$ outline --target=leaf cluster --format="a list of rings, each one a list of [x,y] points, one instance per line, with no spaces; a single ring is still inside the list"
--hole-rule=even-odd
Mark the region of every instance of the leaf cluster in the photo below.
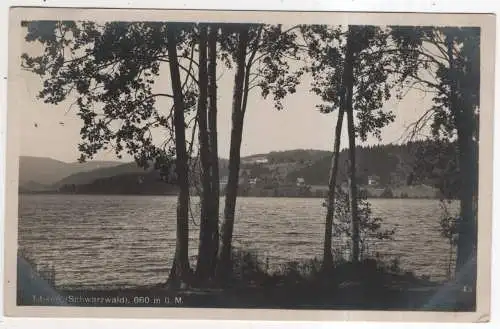
[[[100,25],[93,22],[53,21],[36,21],[22,23],[27,29],[26,42],[38,42],[44,47],[40,56],[22,55],[22,67],[42,77],[44,82],[38,97],[47,103],[56,105],[68,99],[75,98],[72,106],[76,106],[83,125],[80,132],[82,140],[78,147],[81,153],[80,162],[92,157],[100,150],[112,149],[120,159],[124,151],[133,156],[138,164],[147,168],[153,163],[157,167],[171,159],[173,154],[171,107],[160,109],[158,105],[158,98],[171,98],[167,92],[156,93],[154,85],[159,76],[162,63],[167,61],[167,47],[166,28],[174,28],[178,30],[178,43],[179,57],[189,60],[190,55],[189,69],[185,68],[185,75],[191,78],[192,57],[194,28],[193,24],[168,24],[156,22],[111,22]],[[196,102],[197,90],[186,78],[184,85],[184,100],[187,112],[191,112]],[[155,143],[152,132],[156,128],[166,136],[161,144]],[[167,91],[168,85],[161,88]]]
[[[395,229],[383,229],[382,226],[383,223],[382,218],[373,216],[371,206],[366,197],[361,192],[358,197],[358,215],[360,234],[360,244],[362,248],[362,251],[367,251],[370,247],[376,241],[391,240],[395,233]],[[352,234],[351,225],[351,215],[349,198],[349,194],[339,188],[336,192],[335,207],[332,237],[341,238],[350,238]]]
[[[313,26],[302,26],[302,33],[307,45],[310,62],[306,69],[313,75],[312,91],[321,97],[323,103],[317,106],[321,112],[328,113],[343,107],[346,91],[345,81],[343,81],[347,51],[352,52],[353,64],[353,105],[357,118],[356,133],[364,142],[370,133],[380,139],[381,129],[395,120],[395,114],[383,108],[385,102],[391,98],[391,92],[395,83],[390,78],[394,63],[394,57],[388,44],[390,33],[384,28],[373,26],[350,26],[346,29],[341,26],[311,25]]]

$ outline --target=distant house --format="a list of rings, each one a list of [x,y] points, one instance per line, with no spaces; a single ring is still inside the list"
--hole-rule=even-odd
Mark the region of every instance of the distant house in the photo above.
[[[299,187],[304,187],[305,185],[305,179],[301,177],[298,177],[296,181],[296,185]]]
[[[267,158],[263,157],[264,158],[258,158],[254,159],[254,162],[258,164],[265,164],[269,162]]]
[[[245,164],[265,164],[269,162],[267,158],[265,157],[252,157],[254,158],[244,159],[243,158],[242,163]]]
[[[377,176],[368,176],[368,185],[373,186],[378,185],[380,182],[380,178]]]

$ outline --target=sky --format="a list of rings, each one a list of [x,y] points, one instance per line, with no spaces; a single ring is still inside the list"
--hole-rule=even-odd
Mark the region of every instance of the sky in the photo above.
[[[263,100],[258,89],[254,89],[249,98],[245,119],[241,155],[245,156],[254,154],[295,149],[309,149],[332,150],[336,117],[336,113],[322,114],[315,107],[322,101],[310,89],[311,77],[306,75],[296,93],[287,97],[284,102],[284,110],[277,111],[270,100]],[[73,97],[58,105],[46,104],[35,98],[43,84],[41,78],[29,72],[20,70],[15,80],[15,110],[21,113],[20,133],[21,155],[48,157],[67,162],[77,161],[79,155],[77,146],[80,141],[79,133],[83,122],[76,116],[77,108],[70,106],[74,99]],[[396,115],[395,122],[384,128],[382,132],[382,142],[371,136],[364,145],[398,143],[405,135],[405,128],[420,117],[431,105],[431,95],[412,89],[401,102],[393,99],[385,104],[385,109],[391,109]],[[228,158],[230,141],[232,89],[234,80],[234,71],[221,69],[218,90],[219,97],[218,108],[219,157]],[[41,50],[40,45],[23,43],[23,51],[34,55]],[[98,160],[117,160],[114,152],[102,151],[94,158]],[[156,85],[170,87],[167,70],[163,70]],[[342,147],[347,147],[347,134],[343,133]],[[130,161],[131,157],[124,157],[121,161]],[[166,106],[160,102],[159,106]]]

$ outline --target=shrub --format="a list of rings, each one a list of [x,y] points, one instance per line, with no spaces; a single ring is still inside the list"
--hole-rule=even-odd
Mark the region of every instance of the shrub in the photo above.
[[[358,215],[360,227],[360,255],[362,259],[366,256],[374,241],[391,240],[394,234],[394,229],[388,230],[382,229],[382,219],[379,217],[374,217],[371,209],[371,205],[367,200],[366,195],[358,195]],[[333,231],[332,235],[339,242],[334,251],[337,256],[340,252],[341,258],[347,258],[345,251],[350,251],[351,227],[351,214],[349,198],[349,194],[343,191],[339,190],[336,197],[335,204],[335,220],[333,224]]]
[[[457,221],[457,217],[452,215],[448,207],[449,201],[442,200],[441,203],[442,213],[440,221],[440,233],[442,237],[446,239],[449,245],[449,253],[448,258],[447,273],[448,279],[452,279],[452,263],[453,265],[455,251],[458,240]]]
[[[244,282],[249,284],[258,282],[263,280],[264,277],[267,276],[267,269],[265,265],[258,259],[256,252],[251,250],[233,249],[231,260],[232,262],[232,282],[237,281]]]

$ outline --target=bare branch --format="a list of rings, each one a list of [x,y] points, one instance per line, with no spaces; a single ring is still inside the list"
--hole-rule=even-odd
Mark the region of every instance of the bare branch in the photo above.
[[[198,120],[195,120],[195,122],[192,131],[190,144],[188,150],[188,154],[191,158],[193,148],[194,140],[195,142],[195,137],[197,126]]]
[[[420,118],[406,127],[404,133],[403,131],[402,137],[407,141],[411,141],[415,139],[416,136],[420,135],[423,129],[427,126],[429,122],[432,118],[436,109],[432,108],[423,113]]]
[[[191,69],[186,68],[184,65],[179,64],[178,66],[196,83],[198,83],[198,81],[191,70]],[[164,59],[159,59],[159,61],[164,62],[169,62],[168,60]],[[190,63],[196,64],[194,60]]]
[[[189,63],[188,72],[191,72],[194,61],[194,55],[195,45],[193,44],[191,48],[191,55]],[[182,85],[182,88],[183,90],[189,80],[187,79],[191,76],[188,74],[187,73],[185,80]],[[191,75],[193,76],[195,75],[193,74]]]

